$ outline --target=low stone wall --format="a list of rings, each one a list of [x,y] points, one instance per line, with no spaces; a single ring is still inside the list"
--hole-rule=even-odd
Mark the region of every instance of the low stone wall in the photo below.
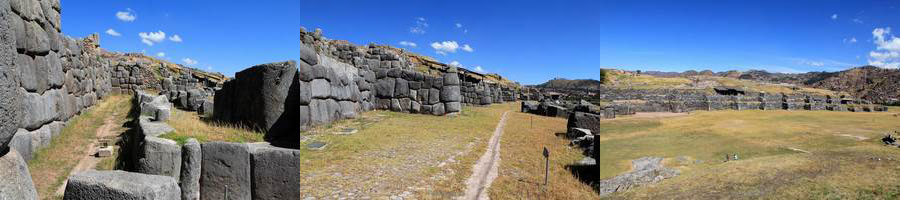
[[[227,186],[229,199],[288,199],[299,196],[300,178],[300,155],[298,150],[275,147],[265,143],[244,144],[240,143],[216,142],[200,143],[191,138],[182,146],[171,140],[158,137],[175,130],[164,122],[172,106],[164,95],[155,96],[141,91],[136,91],[134,105],[140,115],[137,120],[137,130],[126,148],[131,148],[133,172],[171,177],[178,181],[182,199],[222,199]]]
[[[633,107],[634,111],[639,112],[685,112],[699,110],[813,110],[848,111],[863,112],[886,111],[886,107],[878,105],[852,104],[842,104],[842,100],[824,96],[794,94],[790,95],[772,95],[768,94],[748,95],[736,95],[738,96],[727,95],[685,94],[686,95],[669,94],[671,95],[648,96],[640,102],[614,103],[619,105],[626,104]]]

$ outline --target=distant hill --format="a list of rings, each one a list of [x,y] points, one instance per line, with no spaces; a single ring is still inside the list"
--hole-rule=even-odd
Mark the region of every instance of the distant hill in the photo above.
[[[534,86],[539,88],[558,89],[567,89],[588,90],[596,90],[602,87],[604,85],[601,81],[590,79],[582,79],[572,80],[560,78],[556,78],[548,81],[542,84]]]
[[[750,79],[762,81],[797,84],[817,88],[845,92],[857,97],[872,101],[876,103],[895,104],[900,96],[900,70],[896,69],[888,69],[871,66],[864,66],[836,72],[812,72],[796,74],[788,74],[770,73],[763,71],[750,71],[753,73],[745,73],[739,78],[746,79]]]

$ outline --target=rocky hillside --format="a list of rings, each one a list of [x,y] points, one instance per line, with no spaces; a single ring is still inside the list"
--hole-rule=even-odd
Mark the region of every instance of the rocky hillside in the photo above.
[[[764,71],[752,71],[752,75],[746,73],[740,77],[743,79],[751,79],[770,82],[789,83],[830,90],[845,92],[877,103],[896,104],[900,95],[900,70],[894,69],[888,69],[871,66],[863,66],[842,71],[834,72],[812,72],[797,74],[790,74],[768,73]]]
[[[541,84],[534,86],[539,88],[554,89],[576,89],[591,90],[595,90],[599,89],[604,86],[601,81],[590,79],[580,79],[572,80],[561,78],[556,78]]]

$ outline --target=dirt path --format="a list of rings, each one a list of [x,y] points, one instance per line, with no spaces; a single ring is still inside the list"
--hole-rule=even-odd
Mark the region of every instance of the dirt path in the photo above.
[[[75,173],[84,171],[96,168],[96,166],[103,158],[94,156],[96,151],[99,147],[99,139],[103,138],[112,137],[116,135],[116,133],[112,131],[116,125],[114,116],[110,116],[105,119],[104,124],[96,130],[96,139],[91,143],[83,154],[83,157],[79,161],[77,165],[70,171],[69,176]],[[55,195],[60,196],[64,195],[65,188],[67,183],[67,180],[60,185],[60,187],[56,190]]]
[[[492,136],[489,141],[487,150],[480,158],[473,168],[473,174],[466,180],[466,190],[464,196],[457,199],[473,200],[478,199],[488,199],[487,190],[493,181],[498,175],[498,170],[500,163],[500,140],[507,117],[508,111],[504,112]]]

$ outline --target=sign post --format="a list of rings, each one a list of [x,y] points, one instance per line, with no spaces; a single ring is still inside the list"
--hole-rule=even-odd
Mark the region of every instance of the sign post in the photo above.
[[[548,183],[549,173],[549,157],[550,153],[548,149],[545,146],[543,149],[543,155],[545,158],[545,179],[544,183],[545,187]]]

